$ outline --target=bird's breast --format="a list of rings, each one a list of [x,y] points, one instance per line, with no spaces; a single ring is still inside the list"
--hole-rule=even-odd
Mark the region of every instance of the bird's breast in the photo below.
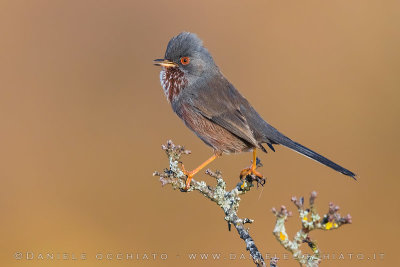
[[[206,118],[198,112],[199,111],[190,104],[186,103],[181,103],[175,110],[177,114],[184,122],[186,126],[190,129],[204,142],[208,145],[212,147],[217,153],[226,153],[224,154],[238,153],[250,150],[255,147],[251,144],[236,136],[232,133],[223,127],[212,121]]]
[[[160,81],[165,95],[168,101],[171,103],[178,97],[182,90],[186,87],[188,82],[183,72],[178,68],[177,67],[173,68],[170,67],[168,68],[163,67],[163,68],[160,73]]]

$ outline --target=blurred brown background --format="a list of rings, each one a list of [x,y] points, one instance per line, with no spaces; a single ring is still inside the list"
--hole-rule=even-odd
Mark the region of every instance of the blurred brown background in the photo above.
[[[167,167],[167,159],[160,147],[168,138],[192,150],[193,154],[183,159],[186,166],[192,168],[211,155],[211,150],[189,131],[173,113],[162,92],[159,81],[159,68],[152,66],[152,60],[163,56],[169,38],[184,30],[198,33],[226,76],[245,95],[264,118],[287,135],[357,173],[360,178],[357,182],[282,147],[277,147],[277,153],[261,154],[264,166],[261,170],[268,178],[265,188],[252,191],[243,198],[239,216],[256,219],[250,231],[263,254],[285,253],[272,235],[274,218],[269,209],[285,204],[296,214],[288,223],[290,235],[298,229],[297,213],[289,201],[292,195],[307,196],[312,189],[319,192],[317,206],[322,213],[331,199],[341,207],[343,214],[351,213],[354,223],[337,231],[313,233],[323,251],[331,257],[321,266],[395,266],[398,261],[397,251],[399,232],[399,141],[400,37],[399,32],[400,6],[398,1],[204,1],[1,1],[0,6],[0,169],[0,266],[135,266],[202,266],[213,265],[253,266],[251,260],[188,260],[187,253],[222,253],[223,257],[248,255],[236,232],[228,232],[221,209],[197,193],[181,193],[162,187],[152,172]],[[222,170],[231,187],[238,182],[238,171],[250,163],[251,154],[222,157],[209,167]],[[67,260],[38,260],[39,253],[67,253]],[[134,260],[116,260],[116,253],[134,253]],[[97,253],[114,255],[112,260],[96,260]],[[348,253],[362,253],[366,259],[350,259]],[[282,260],[279,266],[298,266],[293,260]],[[384,253],[384,259],[367,260],[374,253]],[[157,253],[156,260],[142,260],[145,254]],[[343,252],[345,260],[332,260],[333,255]],[[82,253],[86,253],[87,260],[72,260]],[[34,260],[26,260],[26,252],[34,253]],[[17,251],[23,253],[23,260],[15,259]],[[169,255],[167,260],[160,260],[161,253]],[[198,175],[210,183],[212,178]]]

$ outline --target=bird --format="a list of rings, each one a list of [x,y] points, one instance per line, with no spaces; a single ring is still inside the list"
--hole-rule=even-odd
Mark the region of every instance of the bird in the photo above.
[[[253,159],[250,167],[243,169],[240,173],[241,177],[249,175],[255,175],[259,177],[264,177],[257,170],[257,148],[267,153],[266,145],[275,153],[275,145],[282,145],[356,180],[356,174],[308,148],[296,142],[284,135],[262,118],[249,102],[229,81],[222,73],[202,41],[196,34],[183,31],[169,40],[163,59],[154,59],[153,64],[162,67],[160,73],[160,82],[167,101],[171,104],[173,111],[183,120],[184,124],[198,136],[202,141],[213,149],[213,155],[192,171],[186,171],[182,163],[182,171],[186,176],[186,191],[190,186],[193,176],[210,163],[224,154],[235,154],[243,152],[253,152]]]

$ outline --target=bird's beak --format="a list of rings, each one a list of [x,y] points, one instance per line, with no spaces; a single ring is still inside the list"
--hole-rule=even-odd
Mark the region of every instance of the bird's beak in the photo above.
[[[153,64],[157,66],[168,67],[175,67],[179,66],[175,63],[166,59],[155,59],[153,62]]]

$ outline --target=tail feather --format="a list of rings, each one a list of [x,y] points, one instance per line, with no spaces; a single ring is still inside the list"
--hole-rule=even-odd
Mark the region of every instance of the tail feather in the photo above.
[[[345,168],[344,168],[328,159],[321,155],[296,142],[295,142],[282,134],[279,135],[274,137],[279,137],[274,140],[274,141],[287,147],[297,152],[314,160],[335,170],[343,174],[351,177],[356,180],[356,174],[352,172]]]

